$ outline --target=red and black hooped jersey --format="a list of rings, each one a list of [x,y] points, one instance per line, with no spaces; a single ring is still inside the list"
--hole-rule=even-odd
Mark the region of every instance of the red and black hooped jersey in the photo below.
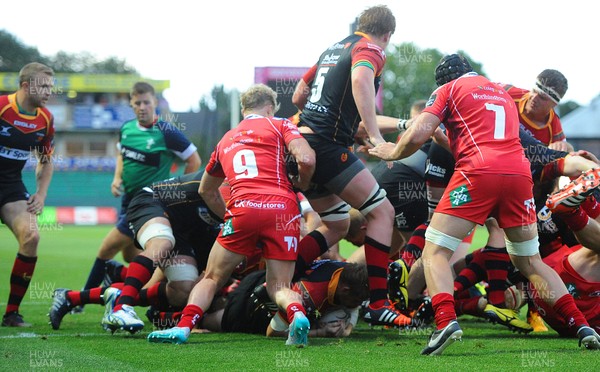
[[[375,78],[373,83],[377,92],[386,58],[384,50],[371,41],[366,34],[358,32],[329,47],[320,57],[317,65],[309,70],[303,77],[306,84],[312,88],[306,104],[300,115],[300,126],[305,125],[309,127],[318,135],[325,139],[344,146],[351,146],[354,142],[354,137],[360,121],[359,113],[353,96],[351,76],[353,69],[360,66],[367,67],[373,70]]]
[[[45,108],[37,108],[35,114],[28,114],[20,113],[16,101],[16,94],[0,96],[0,182],[9,183],[21,180],[21,171],[30,157],[35,156],[35,152],[42,155],[51,155],[54,148],[53,143],[54,131],[52,114]]]
[[[340,306],[334,303],[334,297],[339,281],[339,277],[346,263],[338,261],[321,260],[313,262],[311,266],[305,273],[298,282],[295,283],[292,289],[302,295],[303,306],[305,307],[307,314],[312,315],[317,312],[322,313],[326,312],[329,307]]]

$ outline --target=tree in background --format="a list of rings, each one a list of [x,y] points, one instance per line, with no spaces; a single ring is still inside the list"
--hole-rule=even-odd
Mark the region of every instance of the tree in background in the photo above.
[[[210,95],[202,97],[199,103],[200,125],[201,130],[197,135],[191,136],[191,140],[195,143],[198,148],[198,152],[203,160],[203,165],[207,164],[209,157],[217,143],[230,128],[230,121],[231,115],[230,108],[231,92],[224,89],[223,85],[213,87]]]
[[[48,64],[48,59],[40,54],[40,53],[36,47],[27,46],[19,40],[13,35],[4,30],[0,30],[0,72],[18,72],[26,64],[35,61],[46,64]]]
[[[43,56],[36,47],[27,46],[10,33],[4,30],[0,30],[0,72],[18,72],[26,64],[32,62],[38,62],[43,63],[54,69],[58,73],[78,73],[101,74],[137,74],[137,70],[133,67],[127,64],[125,60],[112,56],[103,60],[99,60],[89,52],[71,53],[60,51],[53,56]]]
[[[414,101],[421,99],[427,99],[437,87],[434,76],[434,69],[444,54],[436,49],[421,49],[412,43],[403,43],[401,44],[390,44],[386,52],[387,58],[386,66],[384,70],[383,81],[383,114],[396,117],[408,118],[410,107]],[[481,64],[473,61],[464,51],[457,51],[470,61],[474,70],[484,76]]]

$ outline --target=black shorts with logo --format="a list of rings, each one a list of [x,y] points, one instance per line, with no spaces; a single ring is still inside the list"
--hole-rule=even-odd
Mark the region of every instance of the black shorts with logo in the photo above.
[[[17,182],[6,183],[0,183],[0,208],[5,205],[12,202],[23,200],[27,201],[31,195],[27,191],[26,187],[22,181]]]
[[[312,180],[313,184],[309,190],[304,193],[308,198],[316,198],[334,194],[338,195],[360,171],[366,168],[360,159],[353,153],[351,149],[324,139],[316,134],[302,134],[315,152],[316,156],[316,168]]]
[[[427,182],[432,182],[439,187],[444,187],[448,185],[454,172],[455,162],[453,155],[441,146],[433,142],[430,147],[426,165],[425,178]]]
[[[428,219],[427,192],[425,181],[422,177],[406,165],[398,161],[392,162],[392,168],[388,168],[388,163],[381,161],[372,169],[372,173],[380,186],[386,191],[388,199],[394,207],[396,229],[403,231],[412,231]]]

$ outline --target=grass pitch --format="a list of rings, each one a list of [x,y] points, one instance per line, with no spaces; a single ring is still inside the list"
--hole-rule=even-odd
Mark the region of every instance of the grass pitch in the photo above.
[[[103,307],[95,305],[87,305],[83,314],[66,315],[59,331],[53,331],[48,324],[47,314],[54,288],[79,289],[84,283],[100,243],[110,227],[78,227],[57,225],[42,229],[38,263],[31,285],[21,306],[21,312],[34,326],[28,329],[0,328],[0,371],[18,371],[36,369],[56,369],[86,371],[112,370],[133,371],[228,370],[273,370],[277,369],[331,371],[367,370],[380,371],[429,370],[496,371],[549,370],[596,371],[600,362],[600,353],[579,349],[575,339],[560,339],[553,331],[543,334],[518,335],[499,325],[493,325],[475,318],[461,318],[460,322],[464,332],[463,341],[450,346],[441,357],[427,357],[418,355],[428,340],[429,330],[400,331],[371,328],[361,321],[351,337],[346,339],[310,339],[308,348],[300,349],[284,346],[284,339],[268,339],[262,336],[239,334],[193,334],[186,345],[149,344],[145,338],[152,328],[148,323],[143,331],[133,336],[123,333],[112,334],[103,331],[100,325]],[[6,227],[0,225],[0,304],[3,313],[8,296],[9,276],[17,249],[16,241]],[[137,308],[138,315],[144,319],[145,308]],[[341,254],[348,255],[352,248],[344,247]],[[478,247],[483,236],[479,235],[473,245]]]

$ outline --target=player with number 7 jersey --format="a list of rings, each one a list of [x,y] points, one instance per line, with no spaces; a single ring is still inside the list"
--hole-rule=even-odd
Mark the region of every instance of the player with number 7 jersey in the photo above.
[[[437,116],[444,123],[452,152],[456,161],[456,171],[475,171],[479,173],[514,174],[530,175],[529,163],[525,157],[519,138],[519,121],[514,101],[501,87],[473,71],[461,77],[441,86],[432,93],[424,111]]]

